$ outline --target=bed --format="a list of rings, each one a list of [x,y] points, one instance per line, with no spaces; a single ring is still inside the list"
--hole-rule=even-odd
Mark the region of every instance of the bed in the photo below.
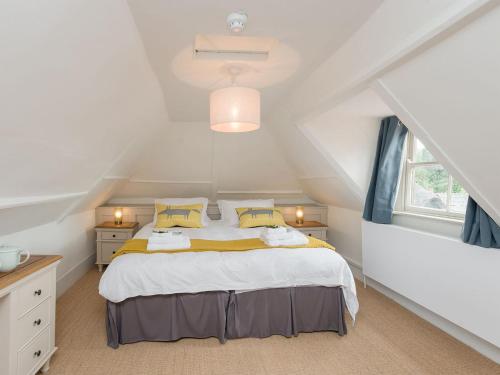
[[[238,252],[187,252],[171,254],[158,253],[150,254],[124,254],[114,259],[103,274],[98,291],[107,301],[106,327],[109,347],[117,348],[121,344],[143,341],[173,341],[183,338],[198,338],[217,337],[222,344],[229,339],[248,337],[265,337],[277,334],[290,337],[302,332],[333,331],[341,335],[347,334],[344,312],[346,308],[354,321],[358,308],[354,278],[345,260],[336,252],[326,248],[271,248]],[[184,228],[180,229],[192,239],[231,240],[258,238],[262,228],[242,229],[212,221],[206,227],[198,229]],[[134,237],[140,239],[148,239],[154,227],[152,223],[143,227]]]

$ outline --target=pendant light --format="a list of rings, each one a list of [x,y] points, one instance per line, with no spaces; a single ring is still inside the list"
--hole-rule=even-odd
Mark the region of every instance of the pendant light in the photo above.
[[[226,72],[230,76],[231,86],[213,91],[210,95],[210,126],[212,130],[220,132],[247,132],[256,130],[260,128],[260,92],[252,88],[242,87],[235,85],[236,78],[242,73],[242,66],[237,64],[230,64],[225,67]],[[242,33],[248,18],[245,12],[239,11],[230,14],[227,19],[229,29],[234,33]]]
[[[210,126],[212,130],[220,132],[249,132],[260,128],[260,92],[254,89],[245,87],[232,86],[213,91],[210,95]]]

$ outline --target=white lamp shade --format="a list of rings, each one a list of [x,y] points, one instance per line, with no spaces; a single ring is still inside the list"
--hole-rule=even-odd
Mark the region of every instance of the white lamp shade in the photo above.
[[[238,87],[229,87],[213,91],[210,95],[210,125],[212,130],[222,132],[246,132],[255,130],[260,127],[260,92],[252,88]]]

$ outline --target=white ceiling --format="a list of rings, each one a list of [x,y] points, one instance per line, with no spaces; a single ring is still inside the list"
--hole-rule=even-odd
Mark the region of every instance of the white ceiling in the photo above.
[[[219,0],[203,1],[195,0],[173,1],[151,0],[129,0],[129,4],[151,64],[158,77],[162,87],[170,119],[174,121],[203,121],[208,119],[208,96],[209,90],[197,88],[180,80],[174,73],[172,65],[192,44],[196,33],[223,34],[227,32],[225,18],[231,11],[244,10],[250,17],[244,34],[248,36],[265,36],[278,38],[281,43],[297,53],[299,63],[294,74],[284,81],[262,90],[262,105],[264,116],[280,96],[284,95],[297,83],[309,75],[315,67],[342,45],[365,21],[382,2],[382,0],[313,0],[305,1],[257,0],[251,1]],[[261,63],[259,69],[265,70]]]

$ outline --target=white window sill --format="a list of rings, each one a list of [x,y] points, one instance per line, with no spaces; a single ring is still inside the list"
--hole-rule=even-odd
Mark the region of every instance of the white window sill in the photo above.
[[[409,212],[405,211],[394,211],[393,214],[396,215],[414,217],[426,220],[431,220],[435,221],[444,222],[457,225],[463,225],[463,220],[449,217],[436,216],[432,215],[428,215],[420,213]]]

